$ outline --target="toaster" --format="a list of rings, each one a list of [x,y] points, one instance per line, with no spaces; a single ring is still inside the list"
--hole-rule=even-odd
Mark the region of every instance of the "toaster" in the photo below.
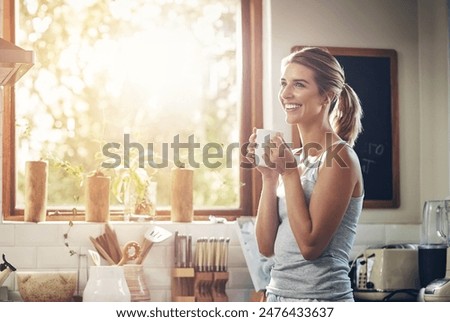
[[[354,264],[353,286],[355,291],[363,291],[392,292],[406,290],[420,290],[420,282],[418,264],[418,247],[410,244],[401,245],[389,245],[377,248],[369,248],[364,251],[362,255],[355,259]]]

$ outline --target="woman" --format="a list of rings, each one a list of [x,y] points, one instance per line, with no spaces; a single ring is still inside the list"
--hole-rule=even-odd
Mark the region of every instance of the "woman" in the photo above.
[[[354,301],[348,275],[349,265],[349,255],[356,233],[356,226],[362,207],[364,190],[362,176],[358,158],[352,147],[361,129],[361,107],[357,95],[345,81],[343,69],[332,55],[325,49],[309,47],[291,54],[283,60],[279,98],[288,124],[297,125],[302,147],[298,152],[290,151],[279,134],[270,141],[275,148],[270,148],[270,167],[256,167],[261,172],[263,184],[256,221],[256,234],[259,250],[264,256],[273,257],[274,265],[271,271],[271,280],[267,288],[267,301]],[[256,131],[250,137],[249,160],[255,162],[254,152]]]

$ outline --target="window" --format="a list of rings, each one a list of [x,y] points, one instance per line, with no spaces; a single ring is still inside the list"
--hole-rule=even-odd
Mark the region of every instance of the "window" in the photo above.
[[[194,205],[197,218],[211,214],[226,216],[249,215],[253,212],[259,183],[255,181],[254,172],[239,166],[243,158],[240,150],[254,126],[261,126],[261,0],[224,0],[216,2],[205,0],[182,1],[175,4],[171,1],[129,0],[78,1],[8,0],[4,2],[3,38],[35,52],[36,64],[14,87],[4,89],[3,182],[3,212],[6,219],[19,220],[23,219],[24,161],[42,159],[49,160],[48,220],[72,219],[71,209],[76,206],[81,216],[84,205],[82,180],[88,173],[99,169],[114,177],[118,167],[127,167],[126,161],[139,151],[138,166],[149,168],[158,188],[157,193],[158,217],[167,219],[170,212],[170,169],[181,162],[195,168]],[[119,215],[124,208],[112,192],[111,207]],[[109,167],[111,155],[119,158],[121,164]]]

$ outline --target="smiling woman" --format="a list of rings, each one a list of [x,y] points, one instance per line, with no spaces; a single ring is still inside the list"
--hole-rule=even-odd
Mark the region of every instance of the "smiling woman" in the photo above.
[[[24,201],[24,165],[27,160],[44,159],[49,160],[49,214],[60,213],[75,207],[82,210],[84,203],[81,183],[87,174],[98,169],[107,157],[101,153],[105,145],[124,141],[124,137],[145,147],[152,145],[152,156],[166,156],[159,148],[171,143],[176,136],[184,143],[192,137],[203,146],[235,146],[243,143],[251,128],[260,125],[261,119],[251,118],[259,108],[260,88],[251,89],[260,70],[260,57],[255,56],[260,45],[261,15],[261,0],[225,0],[219,1],[195,0],[178,2],[168,1],[68,1],[50,2],[41,0],[19,1],[8,0],[3,11],[5,16],[19,19],[4,19],[4,37],[36,53],[36,64],[27,76],[13,88],[5,90],[5,131],[13,135],[4,135],[4,164],[13,176],[4,175],[3,180],[9,182],[3,192],[4,214],[11,219],[16,215],[21,215]],[[252,213],[252,194],[251,173],[240,168],[241,154],[234,148],[230,164],[212,169],[201,162],[195,173],[194,204],[198,215],[214,213],[233,216]],[[167,178],[173,165],[169,161],[169,166],[151,174],[158,183],[158,198],[159,214],[166,215],[170,200],[170,182]],[[120,203],[111,196],[114,205],[120,209]],[[182,157],[192,159],[189,149]],[[203,156],[197,156],[196,160],[201,161]]]

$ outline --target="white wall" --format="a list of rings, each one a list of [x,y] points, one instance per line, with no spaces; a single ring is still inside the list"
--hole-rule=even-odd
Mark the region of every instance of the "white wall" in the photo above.
[[[448,60],[448,47],[449,43],[448,22],[441,18],[446,17],[446,1],[432,1],[435,4],[439,2],[439,5],[431,5],[429,1],[421,0],[419,4],[419,65],[420,85],[419,89],[420,97],[420,127],[421,137],[420,170],[421,196],[422,200],[445,197],[450,195],[448,188],[448,177],[449,173],[448,166],[448,122],[448,109],[449,105],[447,92],[449,87]]]
[[[448,64],[447,4],[445,0],[341,0],[337,1],[321,0],[265,0],[265,8],[271,10],[270,19],[270,26],[266,28],[264,40],[271,44],[265,46],[265,63],[271,65],[264,70],[265,98],[264,102],[265,126],[289,131],[277,99],[280,60],[289,53],[290,48],[294,45],[307,45],[395,49],[398,55],[400,150],[400,185],[401,205],[399,209],[376,210],[363,210],[361,223],[375,223],[418,224],[421,220],[421,209],[424,199],[441,199],[449,195],[447,139],[448,127]]]

